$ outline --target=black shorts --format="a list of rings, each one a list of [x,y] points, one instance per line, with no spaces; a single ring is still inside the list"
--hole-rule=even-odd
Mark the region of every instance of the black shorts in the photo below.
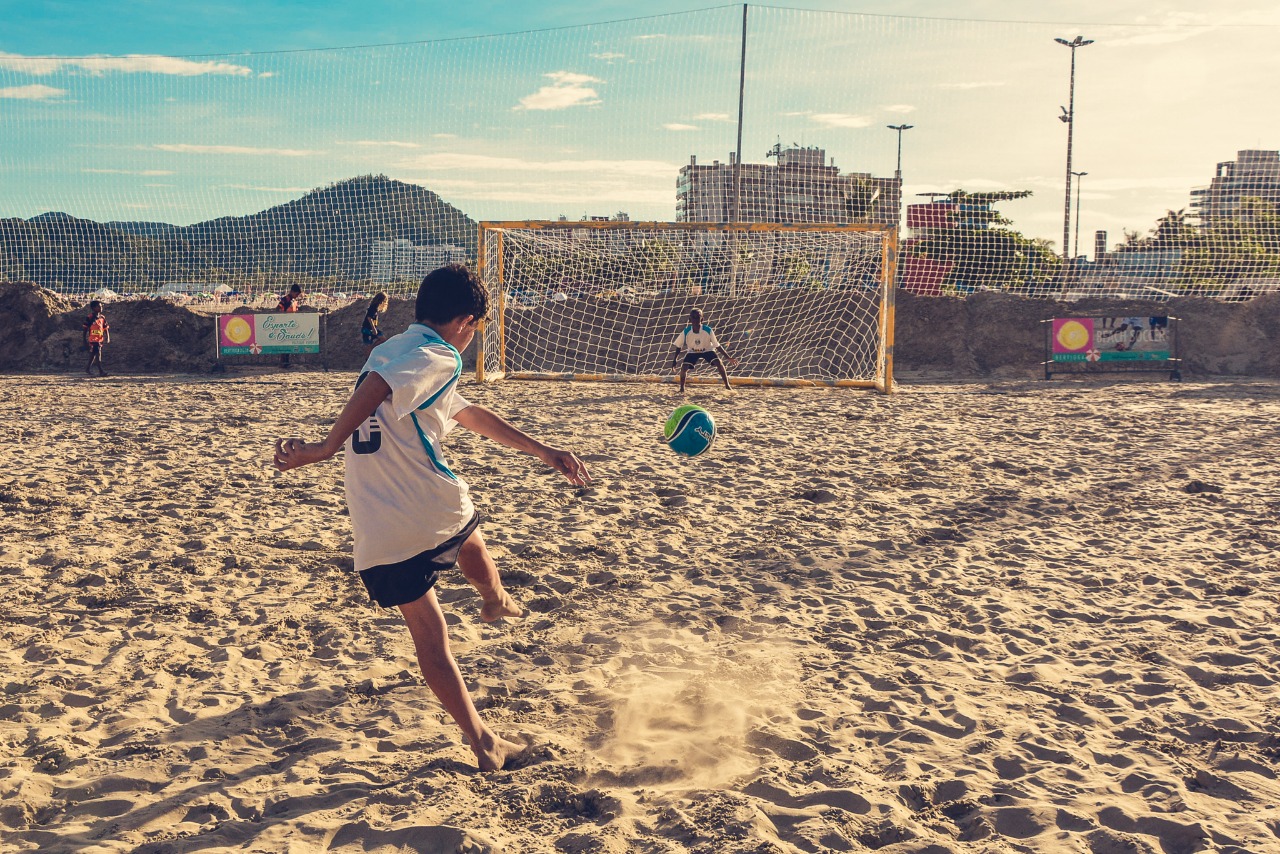
[[[101,356],[102,350],[102,342],[95,342],[87,345],[89,353],[93,355]]]
[[[704,360],[714,365],[718,363],[719,359],[717,355],[714,351],[703,351],[701,352],[688,352],[684,358],[684,364],[690,366],[696,366],[699,362]]]
[[[477,512],[458,534],[441,544],[405,560],[392,564],[374,566],[360,572],[361,578],[371,598],[379,605],[389,608],[413,602],[425,595],[436,583],[440,572],[448,570],[455,566],[461,546],[478,527],[481,517]]]

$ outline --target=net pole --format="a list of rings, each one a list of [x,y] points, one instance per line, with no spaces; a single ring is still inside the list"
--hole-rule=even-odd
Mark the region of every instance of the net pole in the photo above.
[[[476,374],[477,383],[485,383],[486,340],[488,323],[487,319],[480,322],[477,337]],[[482,222],[479,226],[479,236],[477,252],[477,274],[483,284],[486,280],[486,243],[487,233],[486,224]],[[485,287],[489,287],[486,282]]]
[[[731,214],[731,222],[738,223],[741,219],[741,174],[743,135],[745,81],[747,35],[747,27],[748,5],[743,3],[740,60],[739,96],[736,145],[736,150],[734,164],[734,189],[733,204]]]
[[[748,4],[743,4],[743,14],[741,38],[740,63],[739,97],[736,145],[733,174],[733,202],[730,219],[735,224],[741,222],[741,185],[744,106]],[[728,292],[731,297],[736,297],[738,293],[739,267],[738,249],[739,243],[737,231],[730,237],[731,257],[730,262],[731,277]]]
[[[497,261],[496,270],[497,274],[498,292],[497,309],[499,370],[504,373],[507,368],[505,316],[505,269],[504,265],[505,255],[504,232],[500,231],[497,234],[497,243],[496,247]]]
[[[893,392],[894,333],[896,322],[896,274],[898,233],[896,228],[887,229],[882,244],[882,294],[881,301],[882,309],[881,346],[883,351],[882,366],[882,383],[876,386],[885,394]]]

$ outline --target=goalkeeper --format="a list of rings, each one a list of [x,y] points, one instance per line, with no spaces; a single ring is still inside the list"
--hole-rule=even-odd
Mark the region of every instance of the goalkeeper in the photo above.
[[[726,389],[732,390],[726,370],[720,356],[736,367],[739,363],[716,338],[711,326],[703,323],[703,312],[697,307],[690,311],[689,324],[676,338],[674,344],[675,350],[672,369],[679,367],[680,392],[684,393],[687,374],[690,368],[704,361],[709,362],[719,373]],[[682,363],[680,356],[684,354]]]

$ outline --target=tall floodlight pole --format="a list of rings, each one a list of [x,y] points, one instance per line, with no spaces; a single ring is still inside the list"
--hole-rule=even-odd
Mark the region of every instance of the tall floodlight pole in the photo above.
[[[1074,248],[1072,254],[1073,261],[1079,258],[1080,209],[1081,187],[1082,181],[1079,180],[1089,173],[1081,171],[1071,173],[1075,178],[1076,193],[1075,210],[1075,225]]]
[[[897,186],[899,197],[899,226],[901,223],[901,214],[903,206],[903,194],[902,173],[901,169],[902,161],[902,132],[914,126],[906,124],[889,125],[888,128],[897,132],[897,157],[895,173],[895,179]]]
[[[1068,130],[1066,156],[1066,172],[1064,210],[1063,267],[1063,284],[1069,279],[1071,262],[1070,253],[1071,192],[1072,180],[1072,158],[1074,119],[1074,87],[1076,56],[1076,48],[1092,44],[1093,40],[1088,40],[1079,35],[1070,41],[1060,38],[1055,38],[1055,42],[1071,48],[1069,100],[1068,106],[1062,108],[1063,114],[1059,116],[1060,120],[1067,124]]]
[[[895,172],[895,179],[900,182],[902,177],[901,171],[902,159],[902,132],[906,130],[915,127],[907,124],[889,125],[888,128],[897,132],[897,164]]]

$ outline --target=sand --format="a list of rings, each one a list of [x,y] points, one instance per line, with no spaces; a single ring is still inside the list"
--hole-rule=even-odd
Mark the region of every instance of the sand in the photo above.
[[[535,743],[523,767],[483,776],[420,678],[399,615],[370,606],[352,569],[340,460],[281,475],[268,466],[274,436],[321,436],[348,393],[354,374],[306,372],[268,376],[1,376],[0,523],[0,850],[57,852],[820,852],[1264,852],[1280,850],[1280,705],[1276,614],[1280,596],[1280,380],[910,382],[894,397],[859,391],[697,388],[690,397],[715,413],[721,436],[708,457],[682,462],[653,438],[677,398],[666,387],[508,382],[463,391],[549,441],[574,446],[595,470],[595,486],[573,488],[537,461],[458,430],[448,451],[488,518],[483,530],[526,619],[487,626],[460,574],[440,585],[456,654],[483,715],[499,733]]]

